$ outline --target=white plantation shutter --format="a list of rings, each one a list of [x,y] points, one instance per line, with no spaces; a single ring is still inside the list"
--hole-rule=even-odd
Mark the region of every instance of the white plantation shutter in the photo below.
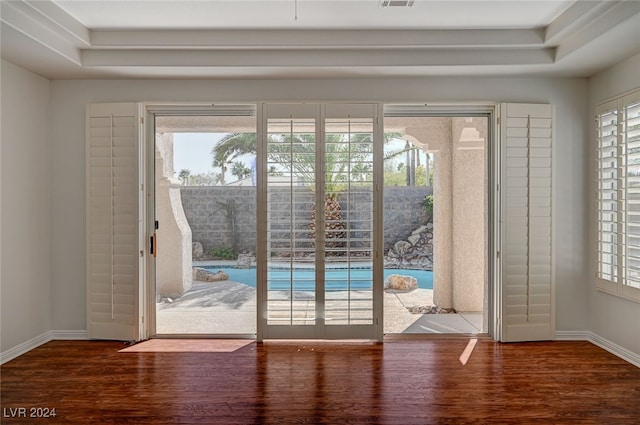
[[[597,185],[596,196],[598,209],[597,250],[598,265],[596,275],[598,289],[633,300],[640,301],[640,91],[635,91],[626,95],[599,105],[596,109],[597,171]]]
[[[86,148],[87,162],[87,291],[88,337],[97,339],[134,340],[139,339],[138,308],[140,285],[140,265],[139,214],[139,153],[140,115],[138,104],[94,104],[87,107],[86,130],[87,144]]]
[[[618,280],[618,260],[617,256],[619,239],[618,238],[620,220],[618,220],[618,173],[618,156],[618,119],[617,102],[614,101],[600,107],[597,118],[597,136],[598,142],[597,153],[598,175],[598,187],[596,195],[598,204],[598,263],[597,276],[605,282],[615,284]]]
[[[622,145],[621,151],[625,153],[624,164],[623,200],[624,204],[623,208],[624,260],[625,272],[621,290],[627,295],[637,297],[640,289],[640,92],[636,92],[623,97],[623,104],[624,108],[621,121],[622,135],[621,139]]]
[[[502,294],[501,341],[513,341],[548,340],[554,338],[554,285],[552,251],[552,163],[553,105],[535,104],[502,104],[501,109],[502,176],[502,215],[503,219],[502,236]]]

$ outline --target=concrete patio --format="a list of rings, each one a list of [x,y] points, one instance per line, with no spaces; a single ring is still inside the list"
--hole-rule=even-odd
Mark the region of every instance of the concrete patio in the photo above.
[[[200,334],[220,335],[225,334],[256,334],[256,288],[232,281],[206,282],[194,281],[191,290],[171,302],[158,303],[156,311],[156,334],[161,335]],[[433,291],[428,289],[417,289],[409,292],[403,292],[387,290],[384,294],[384,334],[435,333],[466,333],[475,334],[483,332],[483,316],[481,312],[473,312],[453,314],[412,314],[406,307],[433,305]],[[310,293],[298,293],[294,305],[294,310],[303,317],[311,317],[316,306]],[[277,310],[289,311],[288,293],[275,293],[270,302],[270,311],[274,312],[271,317],[277,319]],[[370,296],[370,292],[351,291],[352,298],[365,299]],[[339,293],[332,293],[334,298],[342,298]],[[334,301],[332,306],[339,308],[339,303]]]

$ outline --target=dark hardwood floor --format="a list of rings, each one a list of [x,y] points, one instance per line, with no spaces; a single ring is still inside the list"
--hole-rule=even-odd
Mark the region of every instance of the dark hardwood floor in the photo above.
[[[279,342],[257,343],[208,342],[211,351],[196,351],[197,342],[182,342],[184,352],[162,352],[155,348],[145,352],[120,352],[126,346],[117,342],[79,341],[51,341],[1,367],[1,424],[400,424],[640,424],[640,369],[587,342],[561,342],[501,344],[485,340],[479,340],[464,365],[460,358],[469,341],[439,339],[418,341],[393,341],[382,344],[368,343]],[[55,418],[33,418],[28,416],[46,414],[46,409],[55,409]],[[19,417],[24,407],[27,417]]]

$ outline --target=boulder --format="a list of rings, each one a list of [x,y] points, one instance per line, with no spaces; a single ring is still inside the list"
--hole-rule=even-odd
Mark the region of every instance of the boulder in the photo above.
[[[423,257],[418,261],[417,266],[418,268],[426,270],[432,270],[433,266],[433,264],[428,258],[424,257]]]
[[[412,232],[412,235],[419,235],[426,231],[429,228],[425,225],[422,225],[420,226]],[[432,228],[432,223],[431,226]]]
[[[197,267],[193,267],[193,279],[198,281],[211,282],[223,281],[229,279],[227,273],[220,271],[213,271]]]
[[[255,258],[250,254],[242,253],[244,254],[239,254],[237,261],[236,267],[241,268],[251,268],[254,262],[255,262]]]
[[[410,313],[415,314],[455,314],[456,310],[452,308],[441,308],[434,305],[428,306],[406,306]]]
[[[384,289],[387,290],[387,289],[403,291],[410,291],[418,288],[417,279],[411,276],[407,276],[395,274],[392,274],[386,278],[384,282]]]
[[[198,242],[193,242],[192,245],[192,257],[198,259],[203,257],[204,253],[204,251],[202,243]]]
[[[392,268],[398,268],[398,263],[397,259],[392,258],[384,256],[384,267],[385,269]]]
[[[404,256],[404,255],[412,246],[410,242],[404,241],[399,241],[394,244],[394,250],[398,255],[399,256]]]

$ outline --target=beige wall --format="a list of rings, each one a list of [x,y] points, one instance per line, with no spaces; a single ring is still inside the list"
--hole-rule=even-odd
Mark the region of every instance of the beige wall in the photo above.
[[[1,324],[0,348],[2,352],[40,336],[51,330],[51,248],[51,198],[55,183],[51,181],[51,174],[49,124],[50,110],[49,81],[3,60],[1,66],[1,192],[1,276],[0,280]],[[83,283],[84,263],[76,262],[74,266],[80,271],[73,287],[83,293]],[[66,240],[56,245],[56,249],[70,249],[76,253],[85,248],[83,239],[71,248]],[[77,214],[76,233],[84,237],[84,214]],[[76,323],[81,324],[85,306],[78,306]],[[58,197],[66,194],[63,190],[56,190]],[[73,195],[84,198],[81,192]],[[80,144],[79,149],[84,151],[84,147]]]
[[[558,331],[595,331],[638,353],[637,330],[627,325],[637,321],[637,305],[595,294],[592,287],[593,276],[588,265],[593,258],[585,240],[593,226],[587,222],[589,200],[587,189],[591,161],[585,157],[591,132],[587,80],[578,78],[488,77],[484,78],[452,77],[291,80],[58,80],[50,82],[2,61],[2,123],[23,117],[37,117],[26,131],[17,127],[18,120],[9,129],[2,128],[2,187],[2,212],[5,217],[5,205],[12,200],[10,183],[5,183],[5,164],[39,165],[33,177],[26,177],[26,193],[12,212],[17,216],[19,207],[33,203],[43,202],[43,206],[25,220],[17,218],[17,223],[46,223],[39,233],[26,226],[27,238],[2,226],[3,265],[7,263],[4,251],[8,246],[23,254],[35,252],[43,262],[38,271],[33,267],[27,274],[31,279],[7,278],[3,267],[2,292],[2,349],[25,342],[41,330],[86,330],[85,249],[85,105],[92,102],[158,101],[250,102],[261,101],[382,101],[387,103],[482,102],[488,101],[550,103],[556,106],[556,142],[554,150],[554,228],[558,229],[554,253],[556,268],[556,323]],[[639,58],[635,58],[628,63],[615,68],[612,75],[625,75],[625,85],[636,81]],[[619,92],[609,76],[594,79],[592,86],[596,95]],[[5,149],[5,140],[22,140],[21,146]],[[49,278],[42,279],[42,270],[49,270]],[[17,266],[8,274],[18,278]],[[49,314],[53,317],[51,326],[47,326]],[[46,131],[47,116],[50,123],[50,132]],[[48,187],[43,190],[42,181],[47,181]],[[48,190],[50,202],[44,201]],[[10,298],[15,304],[5,306]],[[11,105],[12,112],[3,105]]]
[[[554,170],[557,175],[554,202],[556,213],[554,221],[558,229],[563,229],[562,237],[558,237],[555,249],[557,290],[557,329],[585,329],[587,315],[586,300],[585,210],[585,175],[586,159],[575,152],[584,152],[586,140],[586,79],[522,78],[425,78],[392,79],[278,80],[62,80],[51,82],[52,146],[56,152],[52,165],[51,180],[55,182],[52,209],[52,236],[57,248],[64,241],[81,241],[63,249],[55,249],[52,266],[53,289],[58,295],[52,304],[54,325],[57,329],[85,329],[84,246],[84,228],[78,229],[78,223],[84,223],[84,107],[89,102],[156,101],[204,101],[208,102],[295,101],[307,100],[322,101],[373,101],[418,103],[433,102],[479,102],[494,101],[554,103],[557,111],[557,143],[554,155],[561,166]]]
[[[589,237],[589,249],[587,254],[590,258],[588,288],[589,330],[607,340],[619,345],[632,352],[640,359],[640,304],[596,290],[595,283],[596,222],[597,218],[595,214],[597,210],[594,197],[587,197],[586,209],[589,214],[589,225],[587,230]],[[611,98],[640,87],[640,53],[631,58],[591,78],[589,82],[589,117],[595,117],[595,106],[600,103]],[[594,119],[589,119],[589,149],[584,153],[588,156],[590,164],[595,164],[595,149],[590,147],[595,146],[595,132],[592,125]],[[589,184],[589,193],[595,193],[596,170],[595,166],[585,169],[585,179]]]

